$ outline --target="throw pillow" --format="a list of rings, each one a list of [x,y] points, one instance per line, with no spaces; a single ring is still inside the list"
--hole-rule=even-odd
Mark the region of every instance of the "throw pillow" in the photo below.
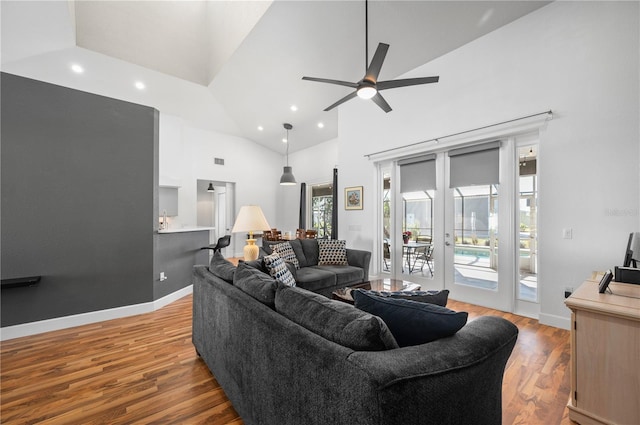
[[[402,299],[397,299],[372,295],[360,290],[354,290],[352,293],[356,307],[379,317],[385,322],[401,347],[422,344],[455,334],[459,330],[467,323],[468,312],[456,312],[441,306]]]
[[[233,284],[246,293],[255,299],[273,308],[275,305],[275,293],[277,284],[274,278],[254,267],[244,262],[240,262],[234,275]]]
[[[346,253],[346,241],[342,240],[338,240],[318,239],[319,255],[318,265],[348,265]]]
[[[216,251],[212,257],[209,267],[209,271],[215,276],[231,284],[233,281],[236,268],[233,264],[224,258],[220,251]]]
[[[379,351],[398,347],[397,343],[386,325],[380,318],[355,308],[351,305],[340,301],[331,300],[319,294],[297,287],[289,287],[278,285],[275,302],[277,312],[310,331],[338,344],[359,351]]]
[[[296,286],[296,282],[293,276],[289,270],[283,259],[276,253],[269,255],[264,257],[264,263],[266,267],[269,270],[269,274],[279,282],[285,285],[290,286]]]
[[[420,302],[433,304],[445,307],[448,301],[449,290],[444,290],[436,291],[432,290],[428,291],[380,291],[366,290],[367,293],[382,297],[387,297],[399,299],[405,299]]]
[[[300,265],[295,253],[290,243],[289,242],[285,242],[272,246],[272,252],[277,254],[285,261],[291,262],[295,266],[296,270],[300,268]]]

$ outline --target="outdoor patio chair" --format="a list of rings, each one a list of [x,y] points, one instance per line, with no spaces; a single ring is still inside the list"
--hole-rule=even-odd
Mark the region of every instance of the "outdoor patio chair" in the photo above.
[[[433,257],[433,245],[428,245],[430,246],[418,247],[415,250],[415,255],[413,261],[413,265],[412,270],[415,270],[416,264],[419,260],[421,262],[421,266],[420,270],[422,273],[425,263],[427,266],[432,277],[433,275],[433,270],[431,264],[433,260],[432,255]]]
[[[389,244],[387,240],[384,241],[383,252],[384,269],[389,271],[389,265],[387,261],[391,259]]]

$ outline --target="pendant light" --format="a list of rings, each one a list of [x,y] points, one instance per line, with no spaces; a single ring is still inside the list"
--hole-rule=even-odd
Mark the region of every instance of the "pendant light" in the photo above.
[[[208,188],[207,187],[207,192],[213,193],[215,190],[212,184],[212,182],[210,182]]]
[[[289,139],[289,131],[293,128],[291,124],[285,122],[283,125],[286,131],[286,141],[287,145],[286,150],[286,166],[284,166],[283,174],[280,180],[280,185],[296,185],[296,180],[292,173],[292,167],[288,163]]]

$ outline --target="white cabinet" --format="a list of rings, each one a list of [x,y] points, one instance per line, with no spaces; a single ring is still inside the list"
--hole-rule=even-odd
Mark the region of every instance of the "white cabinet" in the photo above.
[[[163,216],[166,210],[166,216],[178,216],[178,188],[174,187],[159,187],[159,191],[158,195],[159,199],[159,216]]]
[[[566,300],[566,304],[572,311],[572,323],[571,396],[568,406],[570,419],[583,425],[626,424],[640,424],[640,285],[613,282],[610,286],[614,294],[598,294],[598,281],[586,281]]]

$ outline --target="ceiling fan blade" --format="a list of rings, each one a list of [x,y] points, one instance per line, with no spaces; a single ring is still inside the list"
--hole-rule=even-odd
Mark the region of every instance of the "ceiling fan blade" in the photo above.
[[[384,43],[379,43],[373,58],[369,66],[366,71],[364,79],[369,81],[376,82],[389,47],[389,45]]]
[[[328,111],[351,99],[352,99],[357,96],[357,91],[355,91],[344,97],[325,109],[324,110],[324,111]]]
[[[348,82],[346,81],[327,79],[311,77],[305,77],[302,77],[302,80],[313,81],[317,82],[333,84],[338,85],[345,86],[353,88],[357,88],[357,83]]]
[[[377,83],[377,89],[380,90],[402,87],[417,85],[432,83],[435,83],[439,81],[439,76],[435,76],[433,77],[414,78],[406,79],[392,80],[386,81],[382,81]]]
[[[380,94],[381,93],[376,93],[376,94],[372,99],[377,105],[387,113],[391,111],[392,109],[388,103],[386,101]]]

